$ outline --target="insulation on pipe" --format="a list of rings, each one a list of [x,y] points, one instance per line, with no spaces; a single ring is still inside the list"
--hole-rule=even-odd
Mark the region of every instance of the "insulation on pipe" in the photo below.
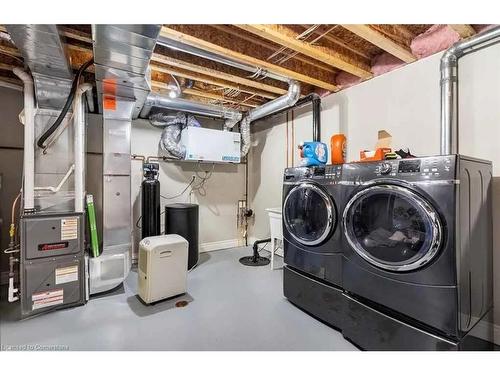
[[[200,127],[201,126],[194,116],[179,112],[174,116],[170,116],[159,113],[150,117],[150,120],[159,123],[163,122],[165,126],[160,139],[160,148],[178,159],[184,159],[186,150],[184,146],[180,144],[181,133],[184,128],[190,126]]]
[[[159,95],[160,94],[150,93],[147,98],[142,111],[141,114],[147,114],[150,107],[156,107],[173,110],[195,114],[215,118],[220,118],[225,120],[224,128],[233,128],[242,118],[242,113],[236,110],[219,106],[186,100],[181,98],[171,98]]]

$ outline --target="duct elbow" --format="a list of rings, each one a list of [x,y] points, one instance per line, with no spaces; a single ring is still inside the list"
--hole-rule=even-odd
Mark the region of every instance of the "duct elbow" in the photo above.
[[[300,97],[301,91],[301,86],[299,82],[292,80],[291,79],[287,94],[287,101],[286,106],[289,107],[293,106],[296,103]]]
[[[23,81],[24,85],[33,85],[33,79],[30,74],[21,68],[19,67],[14,67],[12,71],[17,77]]]
[[[88,83],[84,83],[80,85],[79,85],[77,90],[77,94],[78,96],[82,96],[85,92],[92,89],[92,84]]]
[[[231,129],[242,120],[243,116],[241,112],[235,111],[230,114],[228,114],[224,117],[226,118],[224,124],[224,130],[228,130]]]

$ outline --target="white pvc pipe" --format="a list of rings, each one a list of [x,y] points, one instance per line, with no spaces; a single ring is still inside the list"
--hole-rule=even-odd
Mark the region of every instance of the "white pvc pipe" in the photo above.
[[[20,298],[15,294],[18,292],[18,288],[14,288],[14,278],[9,276],[8,298],[8,302],[11,303],[16,301]]]
[[[75,169],[75,164],[72,164],[63,178],[60,182],[56,187],[51,186],[39,187],[34,187],[35,192],[36,191],[49,191],[53,193],[55,193],[59,192]]]
[[[34,177],[35,172],[34,167],[34,150],[35,136],[34,119],[35,103],[33,79],[30,74],[18,67],[13,69],[13,73],[23,81],[24,87],[24,169],[24,180],[23,195],[24,193],[23,206],[25,211],[34,211]]]
[[[74,127],[75,135],[74,139],[75,169],[75,212],[84,212],[84,201],[85,189],[84,176],[85,170],[84,166],[85,160],[85,101],[82,99],[85,92],[92,89],[92,85],[89,83],[85,83],[78,86],[75,98],[74,115]]]

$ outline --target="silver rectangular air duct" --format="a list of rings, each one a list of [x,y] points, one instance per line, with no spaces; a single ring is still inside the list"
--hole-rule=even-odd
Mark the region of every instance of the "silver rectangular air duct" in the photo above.
[[[73,74],[67,58],[59,32],[56,25],[45,24],[41,25],[19,24],[21,25],[7,25],[6,28],[16,46],[20,51],[23,57],[25,62],[29,67],[33,77],[38,108],[59,110],[63,107],[71,88]]]
[[[131,151],[130,136],[132,119],[137,117],[150,91],[149,63],[162,25],[93,25],[92,30],[95,68],[95,72],[100,110],[103,115],[103,221],[103,248],[100,257],[90,259],[90,293],[94,294],[109,290],[117,286],[126,278],[131,266],[132,229],[131,192]]]

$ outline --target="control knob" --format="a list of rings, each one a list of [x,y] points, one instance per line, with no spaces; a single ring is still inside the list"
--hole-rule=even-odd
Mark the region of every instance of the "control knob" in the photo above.
[[[389,163],[382,163],[379,168],[380,173],[385,175],[389,174],[392,170],[392,165]]]

